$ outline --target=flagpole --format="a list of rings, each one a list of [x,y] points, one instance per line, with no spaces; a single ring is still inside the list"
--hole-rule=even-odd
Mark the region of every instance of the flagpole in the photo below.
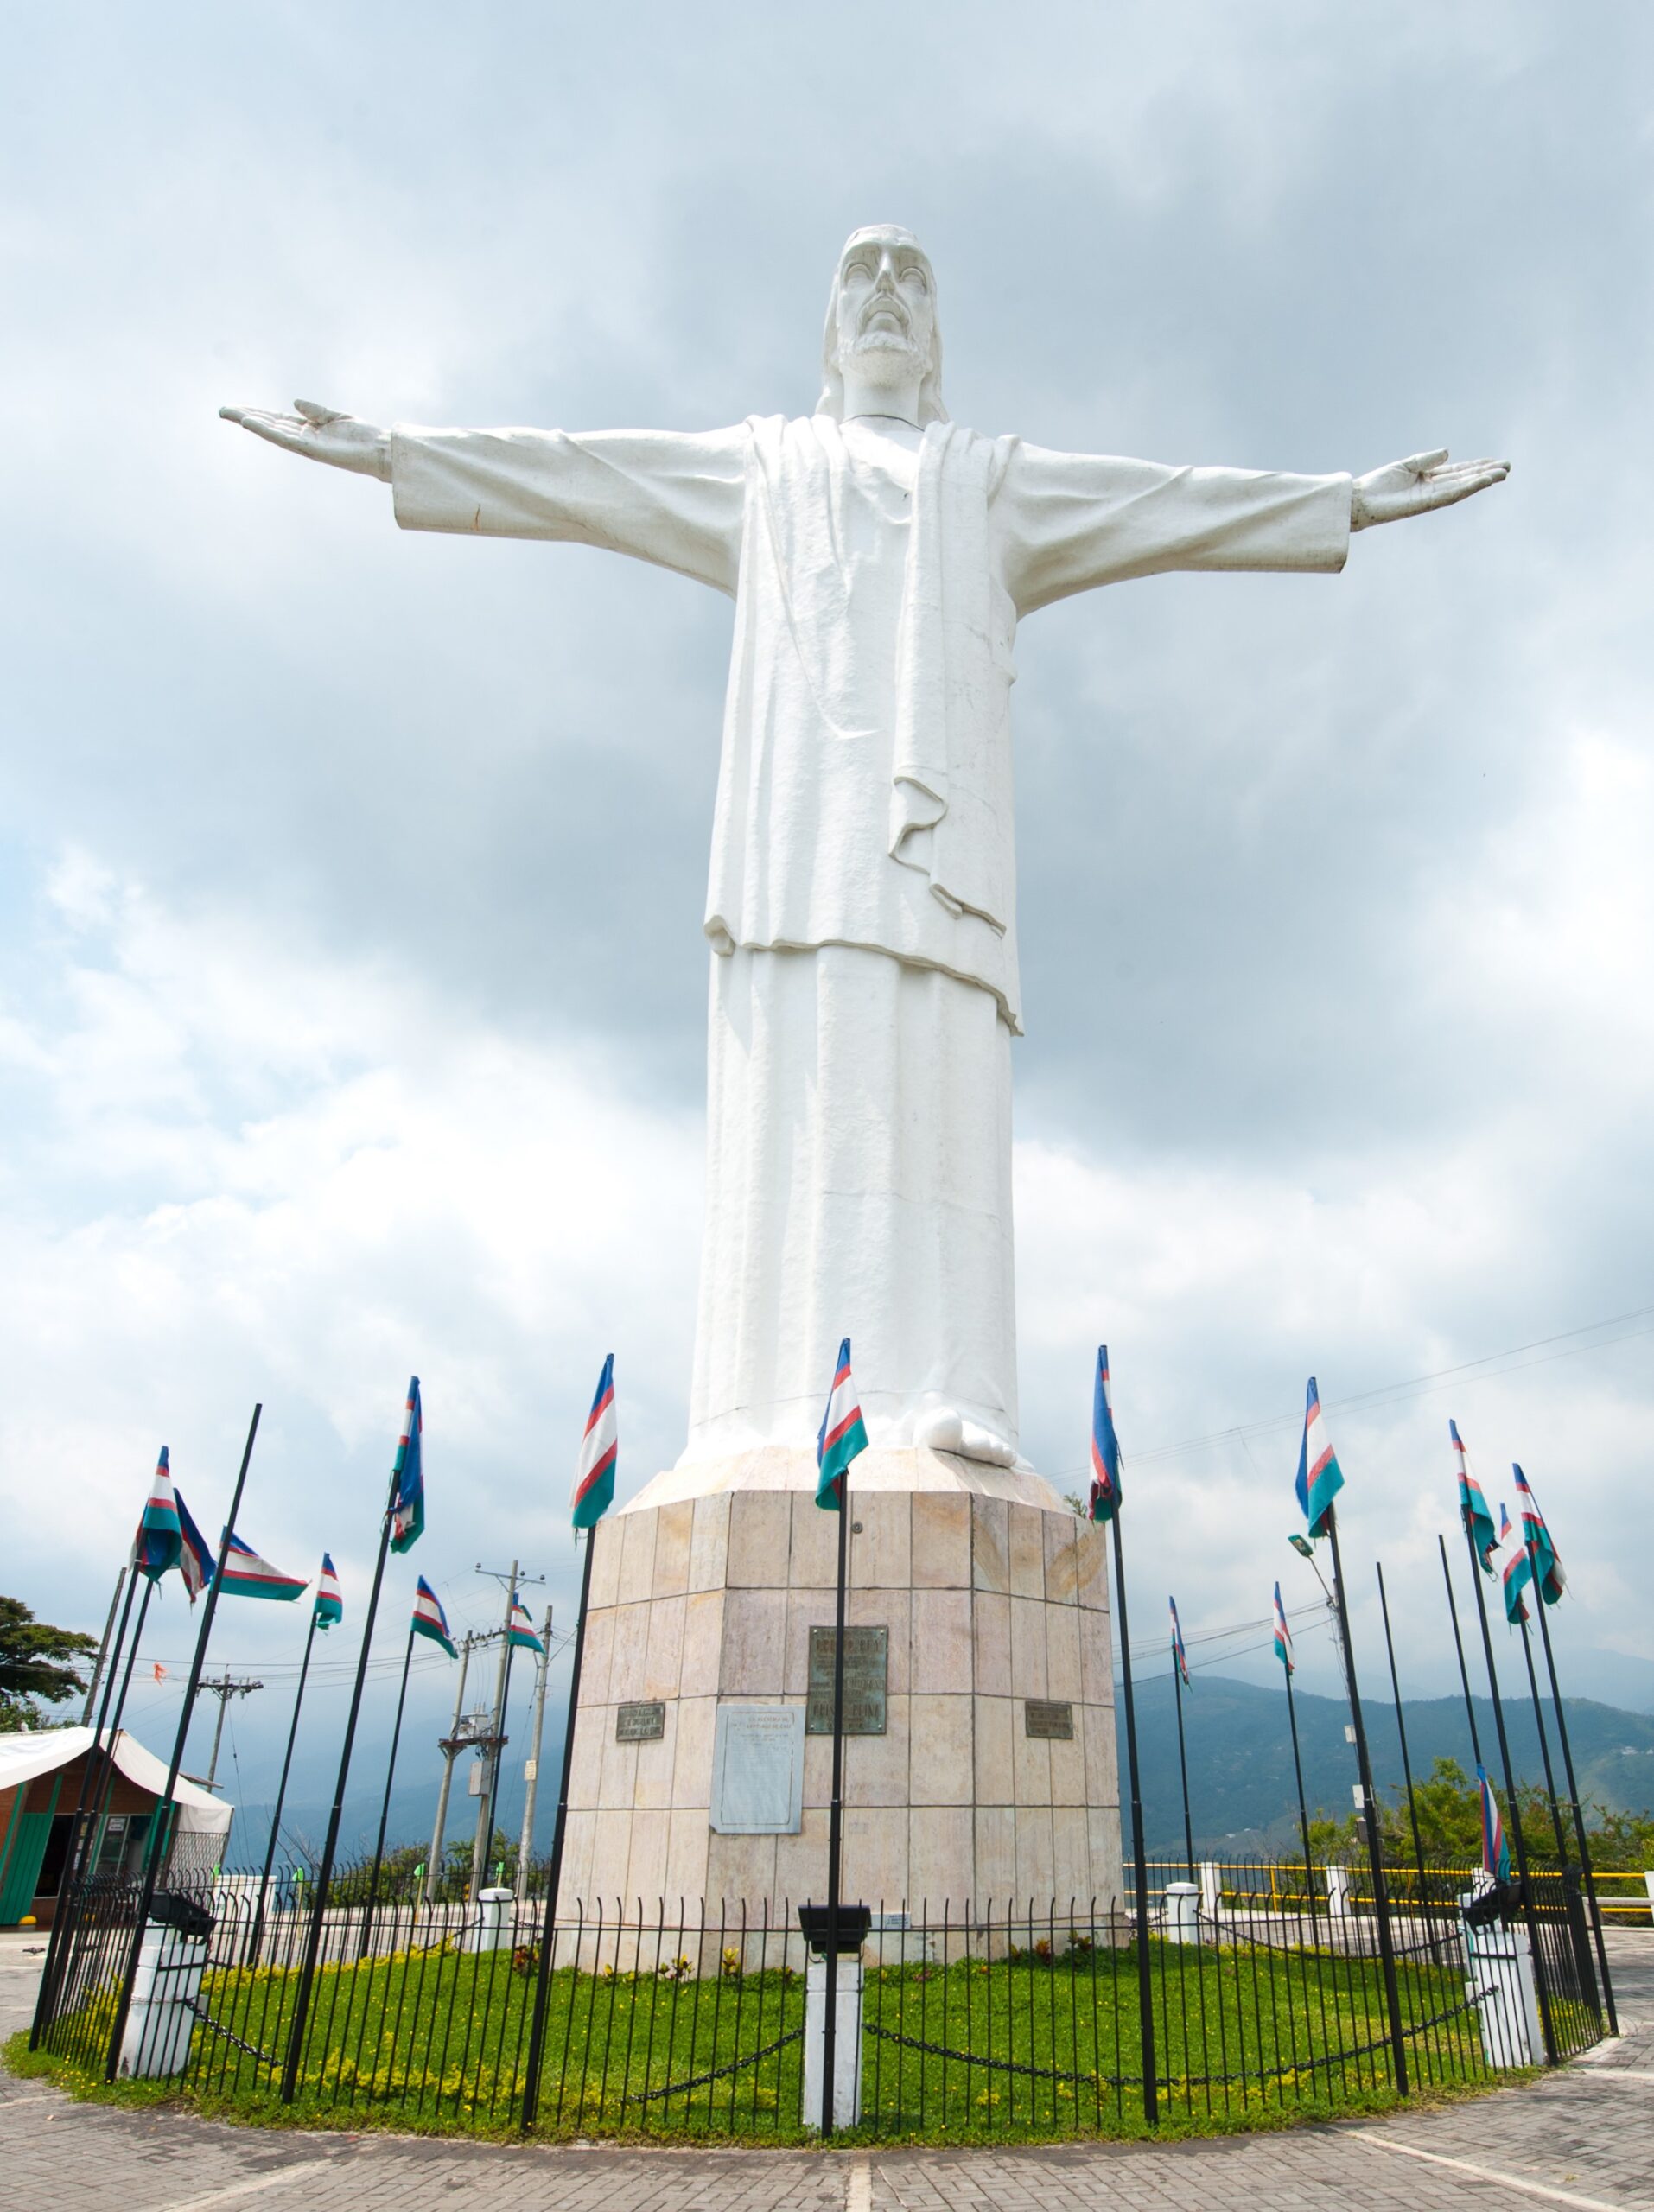
[[[309,2005],[323,1929],[323,1920],[340,1829],[350,1764],[401,1478],[401,1465],[392,1469],[364,1624],[356,1673],[321,1863],[317,1871],[310,1922],[300,1969],[281,2082],[280,2102],[292,2103],[298,2082]]]
[[[129,1574],[132,1570],[129,1562],[120,1568],[108,1611],[97,1658],[89,1681],[81,1725],[90,1726],[106,1657],[112,1669],[118,1656],[118,1642],[114,1655],[110,1653],[110,1639]],[[126,1617],[123,1612],[123,1627]]]
[[[517,1890],[518,1905],[526,1906],[529,1891],[529,1871],[538,1791],[538,1772],[543,1735],[544,1707],[551,1650],[552,1606],[547,1604],[542,1630],[542,1649],[537,1674],[529,1750],[525,1761],[525,1806],[519,1849]]]
[[[78,1798],[30,2032],[30,2050],[38,2048],[40,2038],[55,2017],[58,1980],[67,1945],[79,1918],[82,1891],[90,1870],[92,1844],[112,1784],[114,1732],[118,1727],[153,1586],[134,1566],[130,1574],[92,1739],[86,1754]],[[125,1642],[130,1617],[140,1580],[145,1586],[130,1648]],[[118,1695],[114,1688],[124,1647],[127,1659]]]
[[[379,1821],[358,1957],[367,1956],[377,1898],[377,1889],[382,1862],[392,1785],[398,1754],[415,1632],[410,1625],[408,1635]]]
[[[1594,1878],[1561,1695],[1543,1592],[1538,1592],[1538,1565],[1532,1541],[1527,1544],[1535,1588],[1538,1594],[1538,1616],[1562,1756],[1569,1791],[1573,1821],[1586,1894],[1589,1904],[1592,1929],[1610,2031],[1616,2037],[1619,2031],[1602,1929],[1602,1921],[1594,1886]]]
[[[1133,1678],[1131,1670],[1127,1596],[1120,1529],[1123,1509],[1117,1497],[1108,1524],[1112,1533],[1127,1739],[1129,1785],[1134,1843],[1134,1867],[1137,1935],[1137,1971],[1144,2114],[1150,2127],[1158,2126],[1158,2084],[1155,2044],[1152,1975],[1148,1944],[1149,1920],[1148,1890],[1140,1783]]]
[[[1390,2021],[1390,2040],[1396,2088],[1400,2096],[1409,2094],[1406,2051],[1382,1849],[1378,1807],[1373,1786],[1369,1750],[1359,1696],[1342,1567],[1335,1505],[1328,1503],[1325,1516],[1331,1543],[1334,1593],[1343,1646],[1347,1688],[1355,1737],[1370,1871],[1372,1878],[1381,1968]]]
[[[317,1605],[313,1603],[282,1769],[270,1821],[270,1831],[248,1948],[246,1962],[249,1967],[255,1963],[262,1941],[265,1902],[278,1841],[280,1824],[317,1623]]]
[[[1545,1779],[1565,1906],[1574,1902],[1569,1897],[1568,1878],[1570,1873],[1564,1827],[1544,1721],[1529,1624],[1525,1618],[1518,1623]],[[1569,1912],[1580,1984],[1594,2009],[1600,2009],[1595,1992],[1595,1969],[1582,1912],[1577,1921]],[[1530,1586],[1536,1604],[1541,1604],[1536,1570]]]
[[[426,1903],[433,1910],[437,1903],[447,1814],[454,1767],[461,1745],[459,1732],[471,1654],[476,1637],[468,1630],[461,1641],[461,1667],[450,1737],[438,1746],[444,1751],[444,1769],[439,1789],[426,1883]]]
[[[1178,1741],[1186,1843],[1186,1863],[1188,1880],[1194,1880],[1194,1868],[1182,1700],[1183,1696],[1182,1670],[1177,1650],[1174,1648],[1174,1675]]]
[[[1389,1666],[1419,1885],[1417,1904],[1422,1910],[1426,1904],[1426,1881],[1424,1859],[1391,1630],[1382,1561],[1375,1563]]]
[[[1290,1668],[1283,1662],[1283,1668],[1292,1749],[1301,1821],[1301,1831],[1305,1855],[1306,1874],[1313,1942],[1314,1939],[1317,1909],[1309,1822],[1303,1779]]]
[[[1492,1707],[1522,1894],[1523,1909],[1533,1957],[1536,1986],[1547,2064],[1557,2064],[1557,2052],[1551,2018],[1547,1975],[1544,1972],[1524,1840],[1482,1580],[1482,1573],[1469,1510],[1461,1506],[1461,1516],[1471,1565]]]
[[[1444,1536],[1439,1531],[1438,1541],[1468,1725],[1475,1764],[1481,1766],[1483,1762],[1466,1660]]]
[[[106,2083],[117,2080],[121,2047],[138,1967],[141,1948],[162,1862],[170,1849],[174,1798],[221,1587],[226,1559],[237,1522],[262,1412],[261,1401],[253,1408],[228,1516],[223,1526],[213,1573],[207,1592],[164,1789],[156,1804],[146,1848],[143,1878],[135,1923],[111,2033],[105,2069]]]
[[[550,1860],[520,2122],[525,2132],[531,2128],[537,2115],[557,1904],[567,1824],[568,1809],[596,1528],[588,1528],[575,1638],[557,1809]]]
[[[828,1863],[828,1944],[824,1963],[824,2065],[820,2134],[824,2142],[832,2135],[835,2082],[837,1970],[842,1859],[843,1668],[850,1512],[849,1497],[849,1465],[847,1461],[839,1478],[831,1772]]]
[[[494,1813],[498,1801],[499,1770],[505,1741],[505,1719],[508,1698],[512,1647],[511,1637],[520,1562],[513,1558],[506,1595],[502,1651],[497,1681],[491,1744],[486,1757],[485,1785],[480,1797],[477,1833],[474,1841],[470,1895],[474,1904],[485,1882],[487,1862],[493,1846]]]

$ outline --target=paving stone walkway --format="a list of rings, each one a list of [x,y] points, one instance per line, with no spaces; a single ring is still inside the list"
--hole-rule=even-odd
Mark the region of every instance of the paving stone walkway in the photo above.
[[[1548,2203],[1587,2212],[1654,2212],[1654,1933],[1616,1932],[1609,1940],[1625,2036],[1532,2088],[1388,2120],[1167,2145],[1072,2145],[1035,2149],[828,2153],[513,2147],[396,2138],[245,2131],[173,2113],[149,2115],[73,2103],[52,2088],[0,2074],[0,2200],[10,2212],[432,2212],[490,2201],[518,2212],[1081,2212],[1104,2206],[1167,2212],[1505,2212]],[[27,2023],[40,1957],[9,1936],[0,1940],[0,2037]]]

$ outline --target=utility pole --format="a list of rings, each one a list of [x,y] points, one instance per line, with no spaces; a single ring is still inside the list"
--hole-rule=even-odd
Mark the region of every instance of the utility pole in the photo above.
[[[525,1802],[518,1870],[517,1891],[518,1904],[526,1904],[527,1898],[544,1707],[551,1651],[552,1606],[547,1604],[541,1631],[542,1652],[538,1669],[528,1756],[525,1764]]]
[[[504,1727],[511,1670],[512,1616],[522,1580],[520,1560],[513,1559],[509,1575],[476,1565],[475,1572],[499,1582],[506,1592],[492,1727],[483,1751],[483,1772],[469,1895],[474,1904],[486,1880],[488,1856],[492,1848],[501,1754],[508,1739]],[[531,1579],[544,1583],[544,1575]]]
[[[438,1901],[448,1812],[455,1762],[461,1751],[473,1747],[479,1738],[462,1714],[471,1654],[493,1641],[493,1632],[468,1631],[461,1641],[461,1669],[449,1737],[438,1740],[445,1758],[439,1791],[426,1879],[426,1903],[434,1907]]]
[[[215,1680],[203,1680],[200,1685],[200,1692],[216,1696],[219,1703],[219,1711],[215,1728],[212,1754],[204,1785],[210,1792],[213,1788],[227,1705],[232,1697],[249,1694],[265,1687],[261,1681],[233,1677],[227,1668],[223,1676]]]

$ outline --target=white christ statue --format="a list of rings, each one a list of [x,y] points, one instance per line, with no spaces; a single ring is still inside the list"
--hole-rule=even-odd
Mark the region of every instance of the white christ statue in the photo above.
[[[934,280],[928,257],[906,229],[879,226],[852,235],[833,275],[816,411],[703,432],[385,429],[304,402],[293,415],[225,408],[226,417],[289,451],[388,481],[404,528],[578,542],[656,563],[729,594],[735,609],[705,919],[710,958],[706,1216],[686,1460],[812,1440],[837,1343],[851,1336],[862,1403],[875,1444],[927,1446],[1002,1467],[1019,1464],[1012,1243],[1010,1046],[1021,1027],[1016,944],[1010,696],[1018,622],[1059,599],[1104,585],[1174,570],[1340,570],[1352,531],[1449,505],[1502,480],[1507,465],[1426,453],[1352,480],[1060,453],[954,425],[944,408]]]

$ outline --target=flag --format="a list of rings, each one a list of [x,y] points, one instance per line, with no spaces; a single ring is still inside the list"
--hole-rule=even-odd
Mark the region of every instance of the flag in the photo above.
[[[1498,1543],[1494,1521],[1479,1482],[1469,1467],[1466,1452],[1454,1421],[1449,1421],[1450,1433],[1458,1477],[1460,1508],[1484,1573],[1492,1573],[1491,1556]]]
[[[1092,1430],[1091,1446],[1091,1474],[1088,1510],[1091,1521],[1107,1523],[1116,1513],[1123,1498],[1122,1459],[1113,1419],[1108,1348],[1099,1346],[1095,1381]]]
[[[397,1489],[391,1510],[391,1549],[399,1554],[409,1551],[423,1532],[425,1525],[423,1468],[423,1415],[418,1377],[410,1377],[403,1426],[393,1469]]]
[[[817,1439],[818,1476],[816,1503],[824,1510],[843,1510],[844,1481],[852,1460],[868,1447],[868,1440],[851,1374],[849,1338],[841,1344],[834,1379]]]
[[[190,1513],[180,1492],[174,1491],[182,1536],[182,1547],[178,1565],[191,1605],[213,1577],[216,1567],[215,1558]]]
[[[1275,1653],[1289,1675],[1295,1671],[1292,1639],[1282,1599],[1278,1580],[1274,1588],[1273,1628]]]
[[[1319,1538],[1327,1534],[1328,1520],[1336,1495],[1343,1486],[1344,1478],[1324,1421],[1315,1377],[1307,1382],[1304,1427],[1295,1487],[1301,1510],[1304,1512],[1311,1538]]]
[[[1546,1605],[1555,1605],[1566,1588],[1566,1578],[1543,1516],[1521,1466],[1513,1465],[1525,1543],[1530,1546],[1537,1567],[1538,1588]]]
[[[512,1648],[531,1650],[544,1656],[544,1646],[534,1628],[531,1618],[519,1599],[512,1598],[507,1641]]]
[[[613,1376],[614,1354],[606,1357],[586,1425],[570,1499],[571,1521],[575,1529],[592,1529],[613,1503],[618,1455],[618,1438]]]
[[[135,1537],[130,1563],[134,1569],[143,1573],[154,1586],[166,1572],[179,1564],[182,1546],[182,1534],[169,1467],[169,1449],[163,1445]]]
[[[1528,1614],[1522,1593],[1531,1580],[1531,1564],[1525,1547],[1518,1543],[1511,1548],[1503,1568],[1504,1602],[1507,1621],[1512,1625],[1527,1621]],[[1499,1540],[1501,1546],[1511,1546],[1514,1532],[1506,1508],[1502,1503]]]
[[[440,1644],[450,1658],[457,1656],[456,1648],[451,1639],[444,1610],[436,1594],[422,1575],[417,1579],[416,1599],[410,1623],[410,1632],[423,1636]]]
[[[1185,1687],[1192,1688],[1187,1659],[1174,1599],[1169,1599],[1171,1630],[1171,1647],[1176,1667]]]
[[[343,1619],[342,1593],[338,1577],[330,1554],[323,1553],[314,1609],[314,1625],[324,1631]]]
[[[153,1680],[156,1686],[162,1685],[168,1677],[168,1670],[160,1662],[155,1662],[152,1668]]]
[[[229,1537],[219,1595],[287,1601],[295,1600],[308,1586],[306,1580],[284,1574],[232,1533]]]
[[[1487,1874],[1498,1884],[1511,1881],[1511,1859],[1498,1803],[1485,1768],[1478,1764],[1477,1773],[1479,1789],[1483,1866]]]

